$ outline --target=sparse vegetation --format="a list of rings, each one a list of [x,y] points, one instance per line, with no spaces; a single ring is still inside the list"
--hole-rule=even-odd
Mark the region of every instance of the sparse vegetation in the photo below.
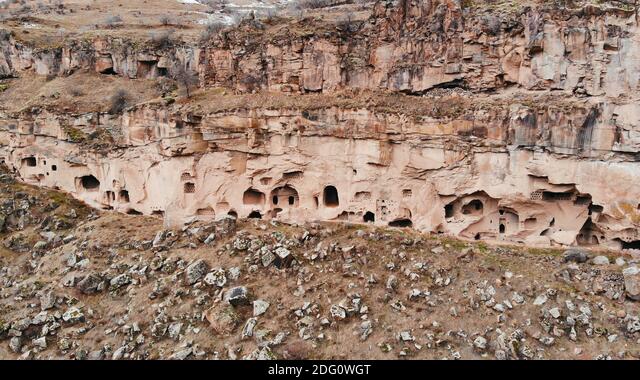
[[[111,15],[107,17],[104,22],[106,26],[112,26],[112,27],[120,24],[123,22],[122,18],[118,15]]]
[[[129,99],[129,94],[124,89],[120,89],[110,98],[110,104],[109,113],[116,114],[120,113],[127,107]]]
[[[184,67],[185,66],[180,65],[175,71],[174,78],[178,83],[185,93],[186,97],[189,98],[191,97],[192,88],[198,85],[199,81],[198,78],[197,73]]]

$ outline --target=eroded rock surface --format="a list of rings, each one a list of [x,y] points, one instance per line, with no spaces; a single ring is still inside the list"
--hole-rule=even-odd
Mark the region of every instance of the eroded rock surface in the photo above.
[[[539,3],[511,12],[463,6],[456,0],[377,2],[366,20],[345,26],[318,19],[264,25],[251,19],[196,44],[179,41],[160,46],[132,44],[122,37],[103,37],[49,49],[26,46],[11,35],[0,42],[0,72],[3,76],[36,74],[65,76],[79,70],[137,78],[172,77],[181,66],[197,74],[201,91],[191,99],[177,102],[170,96],[132,106],[119,113],[70,114],[46,107],[0,112],[0,154],[9,167],[28,183],[64,190],[98,208],[163,217],[167,227],[195,220],[215,220],[225,215],[296,222],[331,220],[415,228],[421,231],[449,234],[469,239],[510,241],[542,246],[556,245],[635,249],[639,248],[638,124],[636,39],[639,33],[634,11],[604,4],[561,9]]]

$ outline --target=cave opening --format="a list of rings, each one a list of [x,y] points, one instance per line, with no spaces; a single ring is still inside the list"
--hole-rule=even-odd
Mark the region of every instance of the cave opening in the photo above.
[[[412,222],[410,219],[402,218],[403,219],[399,219],[389,222],[388,226],[389,225],[391,227],[399,227],[401,228],[412,227]]]
[[[323,193],[323,197],[324,205],[327,207],[335,207],[339,206],[339,201],[338,192],[336,188],[336,187],[330,185],[325,187]]]
[[[120,190],[119,193],[119,201],[123,203],[129,203],[130,201],[129,192],[126,190]]]
[[[462,213],[465,215],[481,215],[483,211],[483,202],[477,199],[474,199],[462,207]]]
[[[454,211],[453,204],[451,203],[446,205],[445,206],[445,218],[450,218],[454,216]]]
[[[299,201],[299,197],[297,192],[294,188],[289,185],[286,185],[281,187],[275,188],[271,193],[271,199],[273,205],[278,205],[287,204],[290,206],[297,206]]]
[[[251,219],[262,219],[262,216],[260,212],[258,211],[253,211],[249,214],[248,218]]]
[[[640,250],[640,240],[634,240],[629,242],[621,240],[622,245],[622,249],[629,249]]]
[[[574,193],[572,192],[561,192],[543,191],[542,195],[542,199],[545,201],[551,201],[549,202],[558,201],[568,201],[572,200]]]
[[[582,246],[595,245],[599,245],[599,240],[597,236],[602,234],[602,231],[592,220],[590,216],[585,222],[576,237],[576,241],[578,245]]]
[[[100,71],[100,74],[109,75],[117,75],[113,67],[109,67]]]
[[[195,193],[196,188],[195,187],[195,183],[191,182],[188,182],[184,183],[184,193]]]
[[[252,188],[249,188],[244,192],[243,197],[243,203],[249,205],[261,205],[265,203],[265,194],[259,191]]]
[[[368,211],[364,214],[363,219],[363,221],[366,223],[371,223],[375,222],[375,215],[373,212],[369,211]]]
[[[87,176],[83,176],[80,180],[82,188],[88,191],[95,191],[99,188],[100,184],[99,180],[97,178],[92,175],[88,175]]]
[[[500,222],[499,228],[499,232],[500,234],[504,234],[506,232],[506,228],[505,224],[501,223]]]
[[[31,156],[32,157],[27,157],[22,159],[22,164],[25,166],[31,167],[35,167],[37,164],[37,160],[35,157]]]

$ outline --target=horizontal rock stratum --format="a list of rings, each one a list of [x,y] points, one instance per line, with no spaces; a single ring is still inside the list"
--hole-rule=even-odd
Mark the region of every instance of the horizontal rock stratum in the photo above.
[[[0,33],[0,77],[17,77],[8,84],[36,74],[54,81],[72,80],[79,75],[120,80],[168,81],[184,69],[198,76],[199,90],[190,97],[177,98],[164,91],[156,98],[139,100],[119,113],[31,104],[0,109],[0,158],[26,182],[63,190],[97,208],[162,216],[169,227],[195,219],[216,219],[228,214],[243,218],[275,219],[287,222],[344,221],[413,228],[472,239],[520,242],[530,245],[600,246],[615,249],[639,249],[640,196],[638,79],[640,75],[637,12],[604,4],[561,9],[538,4],[515,12],[492,12],[490,8],[464,8],[458,0],[416,1],[376,2],[365,20],[337,26],[323,20],[272,20],[267,25],[251,18],[198,42],[180,41],[135,43],[123,37],[68,38],[60,46],[42,46]]]

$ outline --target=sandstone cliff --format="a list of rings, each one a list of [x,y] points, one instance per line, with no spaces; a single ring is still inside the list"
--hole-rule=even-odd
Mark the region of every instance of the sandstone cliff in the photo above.
[[[640,249],[638,226],[640,219],[637,154],[640,141],[636,131],[640,110],[636,104],[639,73],[637,12],[604,4],[562,9],[540,3],[507,12],[494,12],[491,8],[464,7],[456,0],[377,2],[366,21],[336,24],[317,19],[273,21],[267,24],[248,19],[237,27],[221,31],[203,42],[137,43],[118,38],[102,37],[88,41],[70,40],[56,47],[29,46],[10,35],[0,40],[0,76],[67,76],[79,71],[136,78],[174,77],[180,67],[197,73],[201,90],[188,100],[168,96],[134,105],[121,114],[62,112],[54,107],[6,109],[0,114],[0,152],[6,163],[28,182],[62,189],[97,207],[125,212],[161,215],[170,226],[192,219],[213,219],[227,214],[292,221],[335,220],[414,228],[473,239],[510,241],[536,245],[577,245]]]

